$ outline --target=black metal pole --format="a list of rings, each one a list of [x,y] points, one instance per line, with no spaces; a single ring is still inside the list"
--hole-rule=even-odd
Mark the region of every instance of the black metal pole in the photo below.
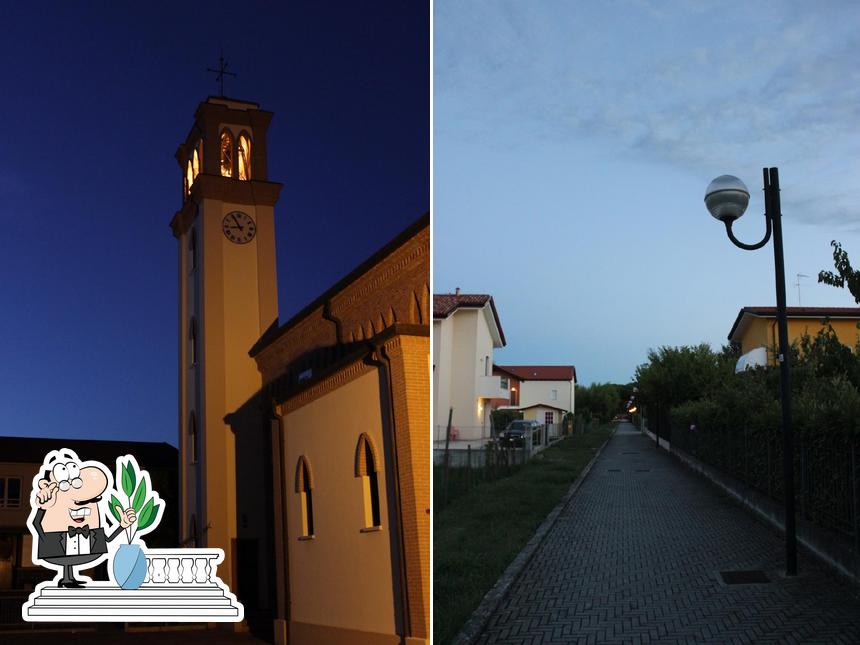
[[[791,419],[791,396],[789,370],[789,347],[787,325],[783,246],[778,173],[778,168],[763,169],[766,215],[771,222],[773,230],[778,332],[782,421],[785,512],[786,571],[787,576],[797,576],[797,551],[795,506],[793,433]]]

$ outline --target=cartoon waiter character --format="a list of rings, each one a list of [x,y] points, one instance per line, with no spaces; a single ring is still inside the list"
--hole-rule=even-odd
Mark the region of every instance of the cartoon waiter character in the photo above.
[[[132,525],[137,519],[133,508],[123,509],[117,507],[120,523],[109,536],[105,534],[100,509],[101,495],[112,485],[110,472],[103,464],[93,461],[82,462],[72,450],[50,451],[46,457],[41,471],[33,479],[32,512],[27,522],[35,538],[33,558],[36,563],[62,571],[62,577],[58,582],[60,587],[81,587],[86,583],[74,578],[74,569],[85,564],[95,566],[108,555],[108,544],[124,529]]]

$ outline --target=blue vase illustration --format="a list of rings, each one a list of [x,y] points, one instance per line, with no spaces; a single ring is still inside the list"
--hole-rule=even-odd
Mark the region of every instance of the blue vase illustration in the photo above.
[[[145,579],[147,568],[147,563],[145,555],[140,545],[136,544],[121,544],[114,556],[112,566],[115,581],[124,589],[136,589],[140,587]]]

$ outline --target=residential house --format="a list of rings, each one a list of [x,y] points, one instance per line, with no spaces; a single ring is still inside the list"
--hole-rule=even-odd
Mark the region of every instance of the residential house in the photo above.
[[[548,424],[560,423],[565,413],[575,411],[575,397],[576,371],[573,365],[527,365],[507,366],[495,365],[493,373],[507,379],[510,388],[516,389],[516,394],[512,390],[510,405],[498,407],[516,408],[522,411],[525,419],[531,419]]]
[[[509,391],[503,388],[500,376],[493,373],[493,350],[505,346],[506,341],[492,296],[485,294],[461,294],[458,289],[454,294],[434,294],[433,349],[434,409],[435,419],[434,440],[444,440],[450,411],[455,437],[460,440],[479,440],[490,436],[490,401],[499,399],[510,401]]]
[[[741,358],[743,363],[776,365],[776,357],[772,349],[778,347],[778,335],[776,315],[776,307],[743,307],[739,312],[728,336],[729,341],[738,344],[744,357],[752,357],[754,352],[759,355],[760,359]],[[860,307],[786,307],[789,343],[797,341],[804,334],[814,336],[829,323],[841,342],[853,348],[860,340],[860,330],[857,326],[860,321]]]

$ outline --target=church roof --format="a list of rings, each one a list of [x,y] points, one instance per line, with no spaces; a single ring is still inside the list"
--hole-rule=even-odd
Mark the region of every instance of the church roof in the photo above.
[[[427,212],[411,225],[366,260],[356,268],[296,314],[280,326],[276,319],[249,351],[250,357],[255,357],[279,338],[283,336],[286,332],[327,302],[335,295],[357,280],[417,233],[430,225],[430,213]]]

